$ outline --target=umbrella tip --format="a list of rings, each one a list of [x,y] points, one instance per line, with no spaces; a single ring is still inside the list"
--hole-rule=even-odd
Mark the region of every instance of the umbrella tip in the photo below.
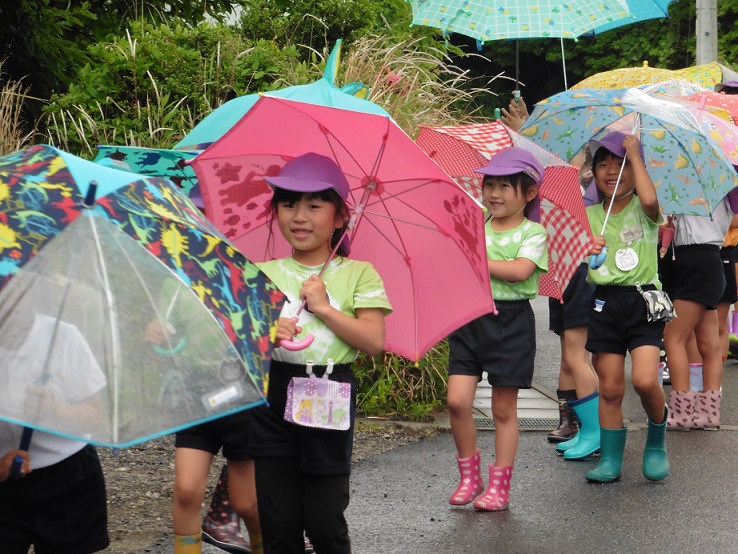
[[[649,67],[648,65],[648,61],[646,60],[647,61],[643,61],[642,66],[642,67],[646,68],[644,67]]]
[[[96,193],[98,185],[97,181],[93,180],[90,182],[88,190],[86,194],[83,202],[83,206],[87,208],[93,207],[95,202]]]

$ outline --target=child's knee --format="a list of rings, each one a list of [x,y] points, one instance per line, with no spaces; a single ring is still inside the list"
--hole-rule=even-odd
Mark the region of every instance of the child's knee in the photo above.
[[[245,520],[258,517],[258,506],[256,497],[250,498],[242,497],[234,495],[231,495],[230,499],[232,508],[239,516]]]
[[[609,404],[621,404],[624,398],[625,392],[625,387],[618,384],[606,384],[601,381],[599,391],[600,401]]]
[[[196,506],[198,510],[204,499],[205,493],[205,487],[200,487],[193,483],[177,483],[175,482],[173,494],[174,498],[174,502],[183,508],[190,508]]]
[[[472,414],[472,405],[467,402],[463,402],[457,399],[448,398],[447,403],[447,408],[449,412],[452,417],[458,417],[470,415]]]

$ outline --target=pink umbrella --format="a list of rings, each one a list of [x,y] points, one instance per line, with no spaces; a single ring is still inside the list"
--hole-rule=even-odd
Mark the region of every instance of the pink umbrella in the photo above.
[[[310,151],[332,157],[346,174],[351,190],[349,202],[354,207],[351,225],[351,258],[371,261],[383,279],[394,311],[387,319],[386,350],[416,361],[453,330],[493,309],[483,229],[483,214],[476,202],[453,182],[389,117],[309,104],[271,97],[262,97],[236,125],[193,160],[208,217],[252,262],[290,255],[290,248],[279,232],[268,225],[271,190],[262,177],[276,174],[288,160]]]
[[[512,146],[522,147],[533,153],[546,169],[540,191],[540,207],[538,215],[531,215],[545,227],[548,237],[549,259],[549,272],[541,276],[539,290],[542,295],[561,299],[564,291],[579,264],[592,248],[592,237],[585,211],[577,168],[565,162],[509,128],[500,122],[496,121],[491,123],[466,125],[453,127],[431,127],[421,126],[416,142],[435,161],[478,201],[482,202],[482,176],[473,172],[487,163],[494,153]]]
[[[706,90],[685,96],[686,99],[702,106],[708,106],[722,109],[728,112],[734,123],[738,123],[738,95],[731,95],[720,92]]]

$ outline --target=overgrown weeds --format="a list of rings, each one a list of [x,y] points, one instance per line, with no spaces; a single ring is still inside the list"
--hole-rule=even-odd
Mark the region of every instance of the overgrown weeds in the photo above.
[[[21,81],[3,80],[2,66],[4,62],[0,61],[0,155],[5,155],[20,149],[31,142],[32,133],[24,132],[23,112],[24,102],[27,97],[28,89]]]

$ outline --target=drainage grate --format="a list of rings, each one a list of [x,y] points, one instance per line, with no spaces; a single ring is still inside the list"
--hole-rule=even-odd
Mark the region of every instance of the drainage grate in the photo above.
[[[523,430],[538,431],[549,431],[558,427],[559,423],[558,419],[522,418],[518,420],[519,424],[519,429]],[[489,418],[474,418],[476,430],[494,430],[495,427],[493,419]]]

